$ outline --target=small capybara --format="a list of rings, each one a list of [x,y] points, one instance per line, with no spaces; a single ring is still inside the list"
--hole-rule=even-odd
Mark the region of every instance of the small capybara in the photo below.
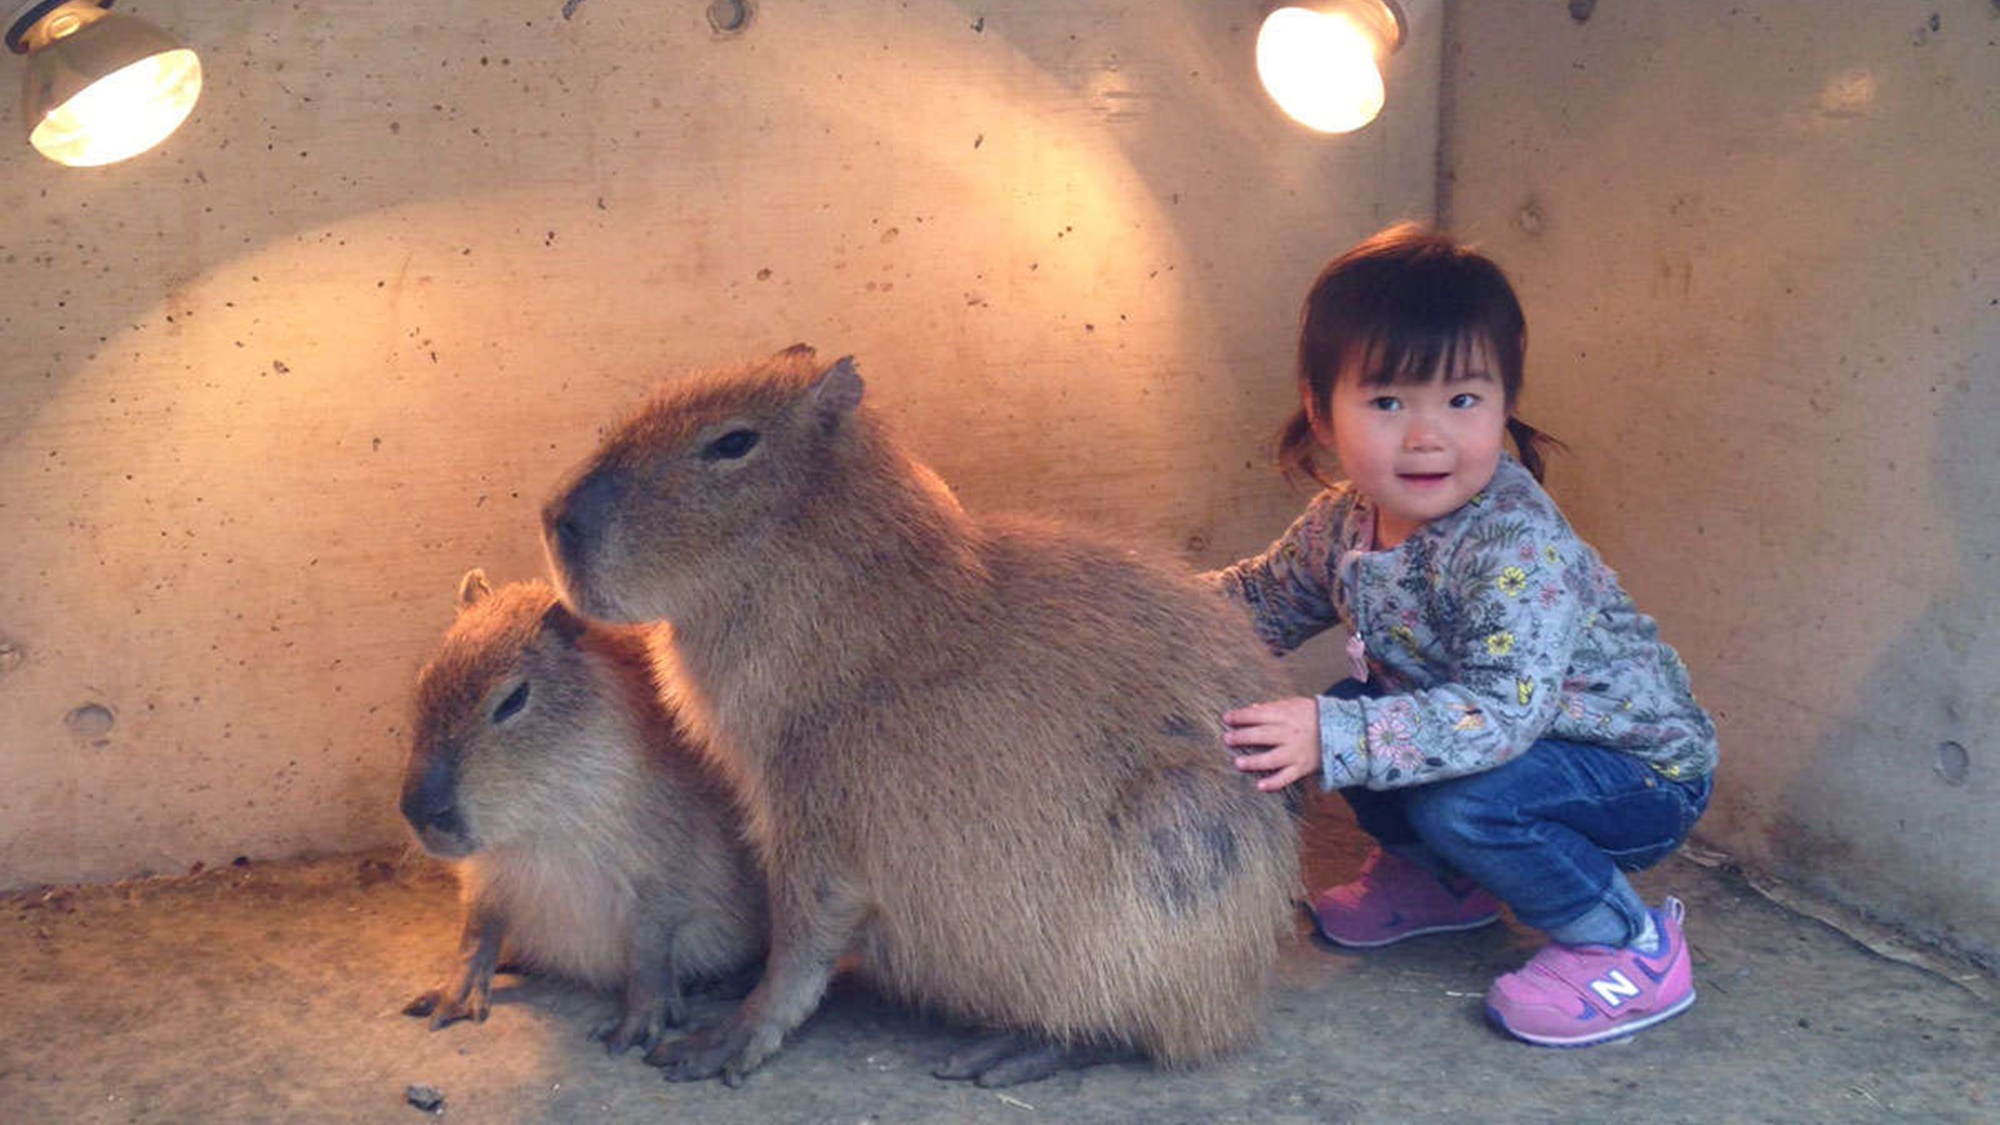
[[[613,1053],[656,1042],[665,1026],[686,1020],[685,985],[752,972],[764,949],[767,928],[764,884],[730,791],[706,757],[692,750],[652,680],[645,628],[619,628],[577,619],[542,581],[491,587],[477,569],[461,581],[458,614],[437,655],[421,670],[416,693],[415,731],[400,807],[425,850],[455,862],[466,907],[461,966],[447,985],[416,998],[405,1013],[430,1017],[433,1030],[464,1018],[484,1021],[503,943],[511,961],[601,988],[622,987],[623,1012],[594,1032]]]
[[[850,358],[823,366],[803,344],[762,363],[673,384],[616,429],[544,509],[544,538],[565,599],[582,614],[621,622],[673,621],[655,647],[687,722],[736,782],[770,881],[773,926],[764,978],[728,1020],[648,1052],[671,1078],[742,1080],[816,1007],[840,957],[886,993],[994,1033],[937,1073],[996,1086],[1135,1051],[1171,1068],[1196,1064],[1243,1045],[1259,1031],[1269,970],[1298,886],[1297,824],[1284,799],[1261,793],[1231,765],[1219,716],[1227,707],[1283,694],[1281,679],[1241,613],[1179,566],[1034,520],[971,518],[862,401],[864,385]]]

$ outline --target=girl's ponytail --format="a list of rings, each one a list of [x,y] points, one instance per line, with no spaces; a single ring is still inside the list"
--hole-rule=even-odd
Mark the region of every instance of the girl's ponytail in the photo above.
[[[1567,449],[1563,443],[1517,417],[1510,415],[1507,420],[1507,430],[1517,449],[1518,457],[1522,464],[1538,482],[1543,481],[1545,469],[1544,454],[1549,451]]]
[[[1318,463],[1316,439],[1309,415],[1302,407],[1294,413],[1281,428],[1275,442],[1277,464],[1287,481],[1296,484],[1312,483],[1322,487],[1331,487],[1334,482],[1327,476]]]

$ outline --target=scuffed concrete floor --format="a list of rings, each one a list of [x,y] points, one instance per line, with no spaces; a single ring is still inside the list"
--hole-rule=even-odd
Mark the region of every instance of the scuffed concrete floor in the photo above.
[[[432,1032],[399,1009],[442,977],[453,957],[458,913],[449,878],[421,858],[386,854],[298,864],[247,865],[183,878],[15,895],[0,901],[0,1119],[10,1122],[419,1122],[428,1116],[405,1102],[413,1083],[444,1093],[443,1119],[470,1122],[1199,1122],[1603,1121],[1664,1122],[2000,1121],[2000,1015],[1988,977],[1960,982],[1875,955],[1828,926],[1770,903],[1729,872],[1677,858],[1639,880],[1649,898],[1672,892],[1687,901],[1700,1001],[1689,1013],[1627,1042],[1581,1051],[1536,1050],[1501,1038],[1482,1023],[1480,996],[1491,978],[1524,960],[1536,938],[1514,927],[1425,939],[1364,955],[1335,952],[1302,935],[1283,950],[1267,1040],[1250,1054],[1194,1073],[1166,1074],[1138,1065],[1106,1066],[1000,1092],[934,1080],[927,1070],[959,1040],[954,1032],[843,985],[782,1053],[741,1088],[667,1084],[635,1055],[611,1059],[585,1035],[610,1002],[550,981],[504,978],[490,1021]],[[1349,820],[1319,813],[1307,866],[1316,883],[1350,874],[1362,853]]]

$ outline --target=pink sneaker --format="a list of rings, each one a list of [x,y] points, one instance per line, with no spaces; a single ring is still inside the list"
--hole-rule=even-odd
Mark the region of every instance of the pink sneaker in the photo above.
[[[1329,941],[1345,947],[1370,948],[1384,946],[1418,935],[1474,929],[1493,923],[1499,916],[1500,903],[1488,892],[1475,886],[1462,895],[1451,890],[1425,867],[1380,848],[1369,855],[1356,881],[1321,890],[1308,902],[1319,934]]]
[[[1695,1002],[1690,957],[1683,936],[1684,905],[1671,896],[1652,914],[1661,942],[1658,952],[1648,956],[1628,947],[1547,945],[1520,970],[1499,977],[1487,993],[1487,1013],[1490,1020],[1507,1033],[1532,1044],[1559,1047],[1588,1046],[1629,1035],[1683,1012]]]

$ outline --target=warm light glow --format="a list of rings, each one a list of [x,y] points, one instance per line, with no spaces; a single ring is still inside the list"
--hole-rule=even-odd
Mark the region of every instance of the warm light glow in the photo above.
[[[202,87],[201,63],[192,50],[181,48],[150,56],[113,72],[50,111],[30,134],[31,145],[51,159],[69,166],[96,166],[121,161],[150,149],[176,130],[191,113]]]
[[[1345,133],[1371,123],[1384,105],[1385,89],[1377,58],[1384,48],[1374,31],[1344,11],[1322,12],[1288,6],[1272,12],[1262,25],[1256,45],[1257,70],[1266,90],[1283,111],[1307,127],[1326,133]]]

